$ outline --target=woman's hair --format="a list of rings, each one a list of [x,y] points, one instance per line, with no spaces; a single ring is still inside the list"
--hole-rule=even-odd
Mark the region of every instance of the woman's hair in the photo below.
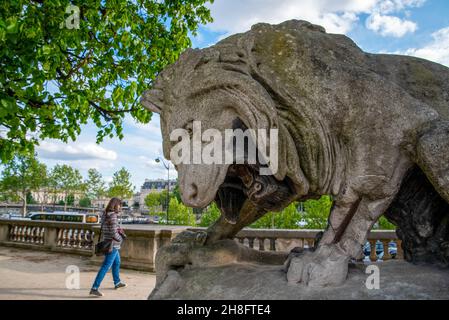
[[[122,202],[119,198],[112,198],[109,202],[107,206],[106,207],[105,212],[114,212],[118,213],[120,207]]]

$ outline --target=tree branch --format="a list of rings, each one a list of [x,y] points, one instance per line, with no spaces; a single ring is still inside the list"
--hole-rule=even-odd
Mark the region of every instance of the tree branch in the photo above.
[[[126,109],[120,110],[108,110],[101,107],[96,103],[93,101],[89,99],[88,100],[89,104],[102,114],[102,116],[106,118],[108,120],[106,121],[111,121],[113,118],[119,114],[126,113],[136,110],[135,108]],[[112,116],[114,117],[109,117]]]

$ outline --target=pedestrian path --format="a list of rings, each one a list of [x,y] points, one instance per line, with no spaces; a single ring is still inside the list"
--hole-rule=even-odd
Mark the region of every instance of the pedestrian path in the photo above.
[[[89,258],[69,254],[51,253],[12,248],[0,247],[0,300],[11,300],[24,299],[28,300],[89,299],[139,300],[146,299],[154,287],[156,278],[155,274],[121,269],[121,280],[128,284],[127,288],[115,290],[113,285],[112,276],[110,272],[106,276],[100,289],[106,295],[101,298],[92,298],[88,295],[90,287],[95,277],[99,267],[89,264]],[[73,272],[79,270],[79,276]],[[79,288],[76,287],[79,282]]]

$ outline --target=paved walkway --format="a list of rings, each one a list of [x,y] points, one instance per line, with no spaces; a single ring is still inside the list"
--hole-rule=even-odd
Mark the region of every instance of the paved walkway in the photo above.
[[[84,299],[99,299],[89,297],[88,293],[99,267],[89,264],[89,258],[73,255],[0,247],[0,299],[5,300],[25,299],[29,300]],[[105,278],[100,289],[105,295],[102,299],[117,299],[121,300],[130,299],[146,299],[154,287],[155,283],[155,274],[122,269],[121,274],[122,281],[127,283],[129,287],[114,291],[111,272]],[[67,266],[77,266],[80,272],[79,281],[79,289],[67,289],[66,282],[73,285],[77,282],[73,273],[66,273]]]

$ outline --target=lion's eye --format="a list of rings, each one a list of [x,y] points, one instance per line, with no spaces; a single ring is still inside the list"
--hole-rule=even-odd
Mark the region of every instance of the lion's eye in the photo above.
[[[255,191],[257,192],[261,190],[262,188],[262,184],[258,182],[256,182],[254,186]]]
[[[188,132],[189,136],[192,136],[193,134],[193,124],[194,123],[191,122],[187,123],[184,127],[184,129]]]

